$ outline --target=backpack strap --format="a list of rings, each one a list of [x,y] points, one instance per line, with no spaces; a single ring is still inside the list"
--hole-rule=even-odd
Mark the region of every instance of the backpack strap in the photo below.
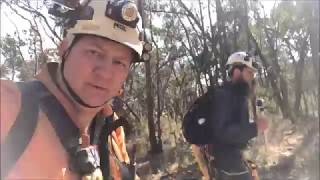
[[[42,111],[46,114],[50,123],[54,129],[60,141],[60,142],[68,153],[73,153],[75,149],[79,146],[80,131],[71,119],[67,113],[64,108],[56,98],[56,97],[49,93],[43,97],[40,102],[40,107]]]
[[[108,140],[108,136],[114,131],[122,125],[125,129],[129,125],[127,120],[123,118],[119,118],[118,120],[114,121],[113,120],[113,115],[106,118],[105,119],[105,123],[102,129],[99,140],[99,147],[98,145],[101,161],[100,163],[103,176],[106,180],[112,179],[110,175],[110,172],[108,168],[109,166],[109,153]],[[123,163],[119,163],[121,178],[124,180],[130,180],[134,179],[135,175],[135,174],[130,173],[133,169]],[[111,146],[112,148],[112,144],[111,142]]]
[[[18,82],[17,85],[21,92],[21,104],[20,111],[14,123],[1,146],[1,179],[3,179],[7,176],[23,153],[31,140],[37,125],[38,120],[39,104],[39,95],[42,88],[43,90],[43,85],[38,81],[32,81],[30,82]]]
[[[42,111],[47,115],[50,122],[54,128],[59,139],[61,143],[69,154],[72,161],[79,148],[79,143],[80,133],[78,129],[56,97],[50,95],[43,98],[40,103]],[[116,129],[121,126],[127,126],[127,121],[122,120],[118,120],[113,123],[113,116],[107,117],[107,118],[98,113],[94,119],[91,125],[90,130],[91,140],[92,145],[97,144],[100,158],[100,168],[102,172],[103,176],[105,180],[111,179],[110,175],[109,158],[109,149],[107,141],[107,137]],[[74,164],[71,162],[71,168],[75,168]],[[79,161],[74,160],[75,163]]]

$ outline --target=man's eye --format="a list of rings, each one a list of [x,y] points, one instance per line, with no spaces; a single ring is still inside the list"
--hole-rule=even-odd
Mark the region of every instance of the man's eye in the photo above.
[[[95,50],[89,50],[89,53],[93,55],[98,55],[98,52]]]
[[[124,66],[122,67],[126,67],[126,64],[119,60],[114,60],[114,62],[113,60],[114,64]]]
[[[98,50],[93,48],[89,49],[91,48],[88,48],[87,51],[86,51],[89,56],[102,56],[102,55],[101,51]]]

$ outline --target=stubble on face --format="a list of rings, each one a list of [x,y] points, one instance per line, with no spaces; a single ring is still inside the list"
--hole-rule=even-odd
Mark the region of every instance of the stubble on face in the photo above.
[[[125,46],[110,40],[94,36],[84,36],[75,45],[71,50],[67,58],[65,70],[66,79],[67,79],[71,86],[84,102],[94,106],[102,105],[116,95],[127,77],[132,56],[132,50]],[[96,49],[92,49],[92,43],[100,48]],[[88,57],[88,53],[91,53]]]

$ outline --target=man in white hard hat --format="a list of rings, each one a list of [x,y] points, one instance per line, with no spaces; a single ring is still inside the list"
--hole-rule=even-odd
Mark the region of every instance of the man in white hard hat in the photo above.
[[[266,119],[262,116],[257,118],[255,122],[250,121],[249,110],[248,106],[250,102],[249,100],[250,90],[258,67],[254,57],[245,52],[237,52],[230,55],[226,64],[228,69],[229,81],[225,82],[221,88],[217,88],[215,92],[215,96],[213,104],[212,117],[214,120],[213,126],[214,140],[212,140],[212,149],[210,153],[214,158],[213,163],[211,167],[214,167],[214,172],[216,180],[253,180],[252,174],[250,169],[242,156],[242,151],[247,145],[249,140],[257,136],[258,131],[264,131],[267,127]]]
[[[10,81],[1,80],[1,179],[77,179],[81,178],[108,179],[134,179],[126,175],[132,174],[128,164],[130,162],[125,147],[123,128],[115,130],[108,139],[110,127],[106,123],[112,123],[114,117],[109,102],[114,97],[118,95],[128,75],[131,64],[140,61],[143,49],[143,36],[140,17],[136,6],[133,2],[126,0],[93,0],[69,14],[69,28],[64,39],[59,48],[60,63],[48,63],[35,78],[36,80],[20,84]],[[95,119],[95,125],[91,125]]]

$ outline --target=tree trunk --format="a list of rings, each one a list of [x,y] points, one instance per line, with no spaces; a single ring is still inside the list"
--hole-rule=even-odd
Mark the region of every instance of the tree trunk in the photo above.
[[[146,80],[146,92],[147,96],[146,99],[148,110],[147,108],[148,125],[150,146],[151,146],[150,152],[153,153],[160,153],[162,149],[159,149],[158,144],[158,139],[157,139],[155,126],[154,119],[154,106],[153,91],[152,82],[151,71],[151,67],[150,60],[145,62]],[[144,30],[144,9],[143,11],[144,4],[144,0],[139,0],[138,3],[138,8],[142,18],[142,27]],[[146,35],[145,38],[146,40]]]
[[[278,92],[280,97],[282,96],[282,98],[279,98],[280,102],[279,103],[281,111],[284,117],[285,118],[289,118],[293,123],[295,122],[295,118],[292,115],[292,114],[289,102],[288,93],[288,84],[284,77],[280,76],[280,92],[278,88],[277,87]]]
[[[319,69],[320,71],[320,65],[319,58],[320,54],[319,47],[319,8],[320,4],[318,0],[317,2],[311,3],[313,4],[312,17],[313,17],[312,20],[310,28],[309,27],[310,33],[310,42],[312,58],[313,62],[314,72],[316,76],[315,76],[317,80],[318,86],[318,95],[317,93],[318,99],[318,118],[320,119],[320,76]]]
[[[156,71],[157,91],[157,117],[156,121],[157,131],[157,139],[158,137],[157,143],[157,147],[156,152],[162,152],[162,141],[161,137],[162,133],[161,126],[161,118],[162,110],[161,106],[162,102],[161,93],[162,93],[161,88],[161,81],[160,76],[161,76],[159,71],[160,67],[159,68],[160,59],[158,47],[156,47],[157,59],[156,67]]]
[[[151,72],[150,61],[146,61],[148,62],[145,62],[146,74],[146,82],[147,106],[148,107],[147,112],[148,121],[149,139],[151,147],[150,153],[157,153],[161,152],[161,149],[158,148],[158,139],[157,139],[155,126],[154,119],[154,104],[152,83]]]
[[[311,113],[310,115],[309,108],[308,101],[305,93],[304,92],[302,96],[303,98],[304,104],[305,108],[304,106],[304,111],[307,116],[312,115]]]
[[[15,75],[15,66],[13,62],[12,67],[12,75],[11,80],[14,81]]]
[[[244,18],[243,19],[245,27],[244,31],[246,35],[247,51],[248,53],[251,49],[251,45],[249,35],[250,37],[249,32],[250,34],[249,27],[249,22],[248,11],[248,7],[247,0],[243,0],[244,12],[245,14],[243,16]]]
[[[301,114],[300,103],[301,105],[302,89],[303,72],[304,70],[305,60],[307,48],[307,42],[308,34],[307,37],[303,40],[303,44],[299,53],[299,60],[297,64],[296,63],[295,78],[295,103],[294,105],[295,115],[299,115],[300,112]]]
[[[224,80],[226,79],[227,75],[224,67],[231,50],[228,46],[227,44],[226,29],[225,23],[224,14],[220,0],[216,0],[216,11],[217,17],[218,33],[217,33],[219,37],[218,38],[219,46],[220,54],[219,52],[220,58],[220,66],[222,66],[221,70],[221,74],[222,74]]]
[[[318,95],[317,93],[318,99],[318,118],[320,121],[320,84],[319,82],[318,89]],[[319,80],[318,83],[320,80],[320,72],[319,75]],[[320,68],[320,62],[319,64],[319,70]]]

